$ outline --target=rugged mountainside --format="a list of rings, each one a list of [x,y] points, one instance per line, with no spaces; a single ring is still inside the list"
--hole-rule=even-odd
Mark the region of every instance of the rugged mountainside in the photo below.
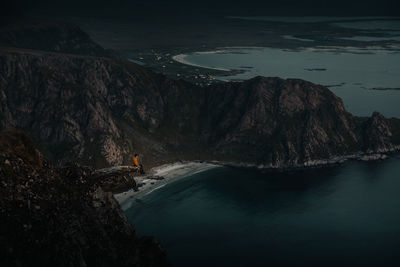
[[[41,19],[24,19],[0,18],[0,46],[21,48],[39,50],[57,52],[105,57],[115,57],[116,53],[110,50],[106,50],[92,40],[87,33],[83,31],[77,26],[69,23],[52,21],[45,21]]]
[[[357,150],[359,141],[356,126],[351,114],[346,112],[341,100],[324,87],[301,80],[257,77],[251,80],[240,83],[227,84],[213,88],[212,95],[208,97],[207,109],[210,119],[211,138],[215,143],[215,151],[221,154],[225,153],[240,154],[246,150],[250,152],[247,156],[247,160],[256,159],[261,163],[278,166],[298,164],[313,159],[321,159],[328,158],[334,155],[343,155]]]
[[[127,164],[134,153],[142,153],[146,167],[181,159],[196,159],[254,163],[272,167],[288,167],[309,165],[316,160],[363,152],[370,153],[397,150],[400,143],[400,119],[387,119],[375,112],[371,118],[358,118],[345,111],[342,101],[326,88],[303,80],[257,77],[248,81],[219,84],[210,87],[202,88],[181,80],[172,80],[143,68],[133,63],[114,58],[104,58],[108,52],[92,41],[88,35],[73,25],[57,22],[5,23],[0,29],[0,44],[7,47],[0,48],[0,129],[17,128],[28,132],[39,145],[44,154],[52,160],[64,162],[76,159],[82,163],[97,167]]]
[[[301,80],[259,77],[240,83],[225,83],[206,88],[197,87],[187,82],[171,80],[163,76],[144,69],[133,63],[119,60],[41,52],[32,52],[3,48],[0,52],[0,129],[20,128],[32,135],[46,155],[55,160],[67,161],[77,159],[86,164],[98,167],[128,163],[133,153],[140,152],[149,166],[182,158],[189,159],[215,159],[234,162],[243,161],[278,167],[287,167],[304,164],[305,162],[360,152],[395,151],[400,143],[400,119],[387,119],[376,112],[371,118],[358,118],[345,111],[342,101],[325,87]]]
[[[165,253],[154,239],[149,237],[139,238],[118,205],[111,192],[104,192],[100,186],[103,182],[94,175],[93,169],[75,164],[68,164],[62,167],[56,168],[49,163],[33,145],[29,138],[21,132],[5,131],[0,134],[0,266],[168,266]]]

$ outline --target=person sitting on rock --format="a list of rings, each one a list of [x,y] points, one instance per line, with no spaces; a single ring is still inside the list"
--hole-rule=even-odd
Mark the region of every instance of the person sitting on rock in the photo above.
[[[139,163],[138,157],[139,158],[138,154],[135,154],[134,158],[133,159],[133,165],[137,167],[138,168],[140,173],[143,174],[145,174],[143,167],[143,165]]]

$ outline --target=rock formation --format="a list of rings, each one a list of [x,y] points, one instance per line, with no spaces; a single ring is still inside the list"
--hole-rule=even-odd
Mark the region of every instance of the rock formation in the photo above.
[[[399,120],[388,119],[376,114],[370,119],[357,118],[345,111],[342,101],[326,88],[302,80],[258,77],[244,82],[219,84],[208,88],[200,88],[186,82],[172,80],[144,69],[130,62],[108,59],[50,53],[41,53],[1,49],[0,54],[0,129],[20,128],[32,135],[46,155],[55,160],[68,161],[75,159],[89,165],[100,167],[118,165],[129,163],[134,152],[143,152],[145,163],[152,165],[162,163],[164,159],[211,159],[252,162],[269,166],[284,166],[297,165],[311,160],[322,159],[364,151],[373,152],[393,150],[399,143]]]
[[[370,118],[358,118],[347,112],[341,100],[325,87],[301,80],[258,77],[242,82],[223,83],[202,88],[181,80],[173,80],[145,69],[133,63],[117,59],[10,48],[0,48],[0,129],[17,128],[24,130],[32,136],[46,156],[55,161],[67,162],[73,159],[90,166],[101,167],[128,164],[133,154],[140,151],[147,167],[180,159],[192,159],[255,163],[268,167],[297,167],[350,154],[384,152],[398,149],[400,142],[400,123],[398,119],[387,119],[376,113]]]
[[[105,192],[101,186],[106,177],[99,177],[95,175],[93,169],[75,164],[69,164],[56,168],[49,163],[33,145],[28,137],[21,132],[7,131],[0,134],[0,249],[1,253],[0,266],[168,266],[164,251],[154,239],[149,237],[139,238],[118,205],[111,192]]]

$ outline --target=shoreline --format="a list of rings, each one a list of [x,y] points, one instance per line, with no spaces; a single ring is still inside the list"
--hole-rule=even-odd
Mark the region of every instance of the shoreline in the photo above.
[[[137,184],[136,190],[130,189],[120,193],[113,194],[115,198],[120,205],[122,210],[126,210],[130,208],[135,199],[145,196],[161,188],[170,183],[189,176],[212,169],[220,167],[242,168],[263,171],[277,172],[294,171],[298,171],[333,166],[342,164],[350,160],[364,161],[365,162],[369,161],[384,160],[389,158],[388,154],[398,153],[400,150],[400,145],[391,149],[372,153],[361,152],[342,156],[335,156],[328,159],[318,160],[311,160],[301,164],[282,166],[267,165],[244,162],[234,163],[236,162],[223,162],[214,160],[210,161],[204,160],[184,161],[165,164],[151,168],[147,174],[143,176],[134,177]]]
[[[201,68],[214,70],[221,71],[229,72],[233,70],[229,69],[221,68],[205,66],[189,62],[190,61],[185,60],[185,56],[186,57],[189,55],[187,54],[177,54],[179,55],[172,56],[172,60],[173,60],[179,63],[190,66],[194,67],[198,67]],[[202,53],[200,52],[195,52],[198,53]]]
[[[168,164],[165,164],[151,168],[146,175],[134,177],[137,185],[136,190],[130,189],[120,193],[113,194],[115,198],[120,205],[122,210],[127,210],[132,204],[133,200],[145,196],[160,188],[161,188],[170,183],[178,180],[182,178],[215,168],[222,167],[222,165],[204,161],[184,161],[182,162],[176,162]]]
[[[372,152],[360,152],[352,154],[340,156],[334,156],[330,158],[326,159],[314,160],[310,160],[300,164],[290,165],[281,165],[281,166],[269,164],[268,165],[245,162],[236,163],[234,162],[208,161],[204,161],[206,162],[222,166],[238,168],[243,168],[264,171],[279,172],[292,171],[296,171],[333,166],[342,164],[350,160],[362,161],[364,162],[382,160],[388,159],[390,154],[395,154],[400,152],[400,146],[395,146],[394,148],[390,149]]]

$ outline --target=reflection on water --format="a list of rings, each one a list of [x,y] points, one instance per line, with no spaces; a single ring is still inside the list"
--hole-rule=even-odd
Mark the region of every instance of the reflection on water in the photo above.
[[[142,198],[142,202],[134,204],[126,213],[137,229],[139,234],[156,236],[165,247],[174,266],[265,266],[278,264],[292,266],[382,265],[393,266],[400,264],[399,248],[400,242],[400,214],[398,209],[400,184],[398,177],[400,170],[399,159],[394,158],[383,162],[368,163],[360,162],[349,162],[343,166],[290,173],[260,173],[255,171],[219,168],[190,176],[170,184],[154,193]]]

